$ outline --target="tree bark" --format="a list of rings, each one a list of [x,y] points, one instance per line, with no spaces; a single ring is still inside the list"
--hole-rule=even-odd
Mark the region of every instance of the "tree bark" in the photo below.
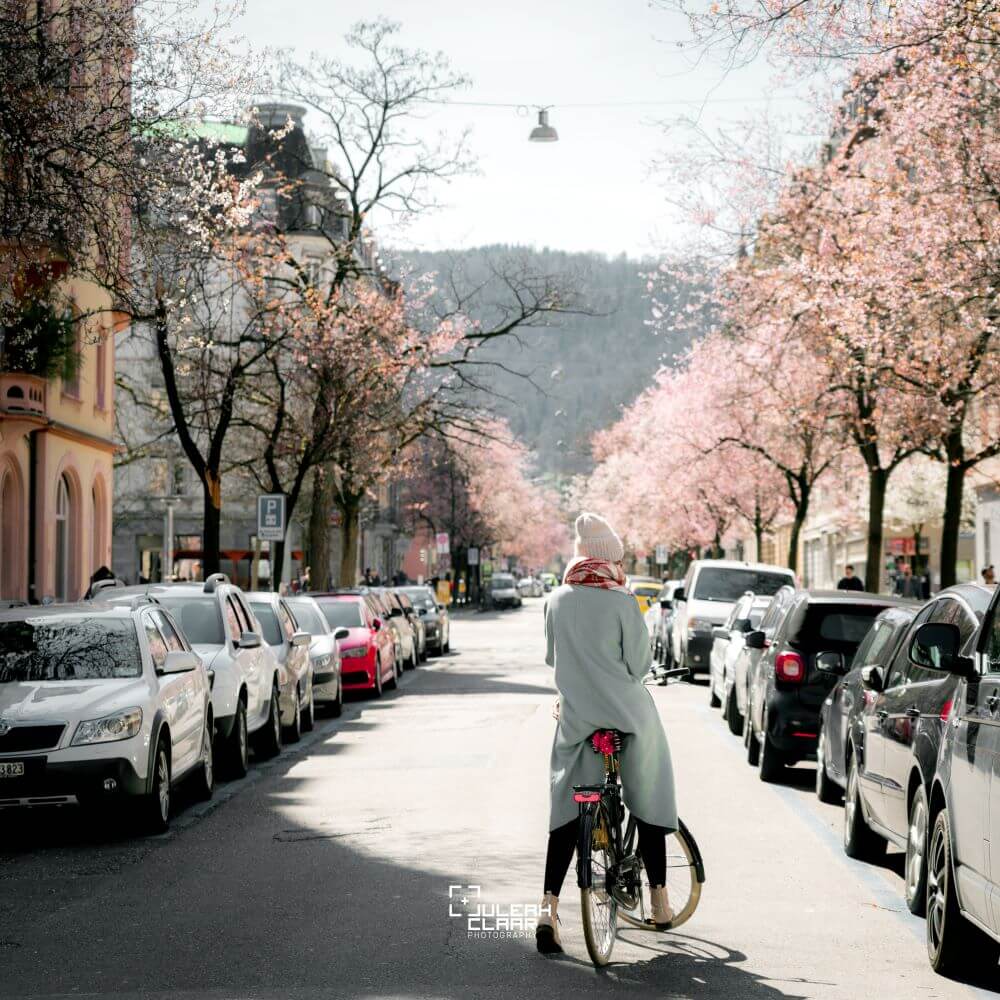
[[[789,542],[787,561],[788,568],[797,574],[798,568],[798,555],[800,534],[808,513],[809,499],[809,491],[803,491],[800,501],[796,504]]]
[[[754,533],[756,549],[755,557],[755,561],[762,562],[763,528],[762,515],[759,498],[755,498],[754,519]]]
[[[340,586],[351,587],[357,585],[357,566],[358,548],[360,533],[360,501],[351,497],[350,499],[338,501],[338,506],[342,514],[341,535],[342,542],[340,568]]]
[[[869,467],[869,490],[868,521],[865,578],[865,590],[877,594],[880,589],[882,564],[884,511],[888,478],[888,471],[880,467]]]
[[[967,469],[966,464],[948,464],[947,471],[945,502],[942,523],[941,548],[941,589],[956,584],[958,547],[965,476]]]
[[[310,588],[314,590],[325,591],[330,589],[331,572],[330,561],[330,512],[332,505],[332,478],[322,466],[317,466],[314,471],[313,490],[309,526],[309,548]]]
[[[221,521],[221,498],[218,479],[207,475],[203,482],[203,526],[202,549],[202,572],[203,578],[220,571]]]

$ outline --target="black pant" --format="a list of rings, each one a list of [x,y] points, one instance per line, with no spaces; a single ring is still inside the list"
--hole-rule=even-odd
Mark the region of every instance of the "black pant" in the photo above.
[[[575,819],[549,833],[544,880],[544,892],[559,896],[567,872],[579,839],[579,820]],[[665,846],[666,828],[648,824],[636,817],[639,848],[650,886],[665,886],[666,853]]]

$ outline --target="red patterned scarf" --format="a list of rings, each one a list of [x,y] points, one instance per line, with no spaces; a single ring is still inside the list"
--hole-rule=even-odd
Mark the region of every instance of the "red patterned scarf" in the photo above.
[[[568,564],[563,580],[563,584],[586,586],[609,590],[616,590],[628,593],[632,592],[626,587],[624,569],[621,562],[613,563],[599,559],[587,557],[579,557]]]

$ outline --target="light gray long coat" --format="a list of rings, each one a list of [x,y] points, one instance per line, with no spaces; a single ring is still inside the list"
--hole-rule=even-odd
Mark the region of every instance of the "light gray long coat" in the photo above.
[[[592,750],[587,738],[598,728],[615,728],[629,735],[620,754],[622,786],[626,805],[633,814],[648,823],[676,831],[677,822],[672,765],[665,733],[651,696],[642,681],[652,662],[648,632],[636,599],[628,593],[591,587],[563,585],[552,592],[545,607],[546,664],[555,668],[555,681],[560,697],[560,714],[551,751],[551,794],[550,831],[569,822],[579,814],[572,796],[574,785],[603,782],[603,757]]]

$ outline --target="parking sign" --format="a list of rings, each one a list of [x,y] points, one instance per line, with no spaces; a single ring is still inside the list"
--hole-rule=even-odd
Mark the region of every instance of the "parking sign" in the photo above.
[[[263,541],[280,541],[284,539],[286,528],[286,497],[282,494],[260,495],[257,502],[257,534]]]

